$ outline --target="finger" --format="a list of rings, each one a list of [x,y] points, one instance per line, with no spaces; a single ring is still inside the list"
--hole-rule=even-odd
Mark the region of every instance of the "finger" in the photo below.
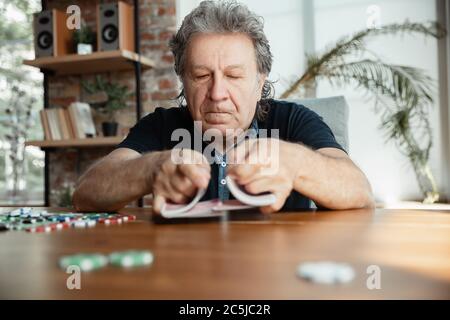
[[[230,166],[228,170],[227,169],[227,174],[234,179],[238,183],[242,185],[244,185],[253,180],[259,178],[260,167],[259,165],[243,164],[239,164],[241,165],[236,165]]]
[[[196,188],[205,189],[207,188],[209,183],[210,177],[210,172],[204,169],[204,168],[197,165],[189,164],[183,164],[178,166],[181,173],[191,181]]]
[[[251,153],[253,149],[256,145],[257,143],[257,139],[247,139],[243,141],[240,144],[234,148],[231,149],[227,154],[227,159],[230,164],[242,164],[246,163],[246,159],[248,158],[249,153]]]
[[[193,184],[190,179],[185,176],[178,170],[177,171],[177,175],[176,173],[171,181],[171,183],[172,187],[177,191],[181,193],[185,196],[189,198],[191,198],[196,192],[197,188]]]
[[[165,203],[166,202],[164,197],[163,196],[159,194],[155,194],[153,198],[152,207],[154,213],[160,214],[163,207]]]
[[[260,207],[259,209],[261,213],[266,214],[270,214],[275,212],[275,209],[270,206],[263,206],[265,207]]]
[[[279,154],[279,140],[265,139],[258,139],[258,143],[254,145],[250,152],[245,159],[245,163],[262,165],[264,166],[268,166],[278,158]]]
[[[267,214],[270,213],[279,212],[277,211],[281,210],[289,194],[290,193],[287,194],[283,192],[279,192],[275,193],[274,191],[274,194],[276,198],[276,202],[270,205],[266,206],[260,207],[260,211]]]
[[[181,164],[186,164],[197,165],[200,167],[204,169],[208,172],[210,172],[210,166],[206,157],[201,153],[194,150],[183,150],[183,163]]]
[[[276,183],[277,182],[272,179],[264,177],[256,179],[255,179],[245,184],[243,184],[244,188],[248,193],[253,194],[259,194],[265,192],[273,192],[276,187]]]
[[[164,188],[164,193],[163,193],[167,200],[173,203],[180,204],[187,203],[189,199],[189,198],[182,193],[175,189],[171,182],[171,179],[169,179],[165,181]]]

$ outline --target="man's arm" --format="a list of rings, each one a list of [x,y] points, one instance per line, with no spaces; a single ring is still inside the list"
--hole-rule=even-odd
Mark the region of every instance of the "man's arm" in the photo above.
[[[114,211],[124,207],[128,203],[152,192],[152,187],[153,168],[157,167],[159,159],[159,152],[150,153],[143,155],[133,150],[126,148],[120,148],[115,150],[92,166],[79,180],[75,191],[73,195],[73,203],[77,211]]]
[[[177,203],[186,203],[196,192],[197,188],[207,188],[210,178],[210,167],[206,159],[202,154],[192,150],[185,150],[181,152],[182,156],[173,160],[171,150],[153,152],[142,155],[137,152],[127,148],[118,148],[91,167],[80,179],[73,197],[73,202],[77,211],[115,211],[122,208],[130,202],[153,192],[153,210],[159,213],[166,201]]]
[[[236,165],[231,165],[228,170],[228,174],[232,177],[250,193],[257,194],[264,192],[271,192],[276,195],[277,200],[274,204],[261,208],[262,212],[268,213],[280,210],[284,204],[291,191],[295,190],[314,201],[320,206],[332,209],[350,209],[374,206],[371,188],[369,183],[362,171],[357,167],[343,151],[336,148],[322,148],[314,151],[301,144],[274,139],[256,139],[249,142],[249,146],[242,144],[230,152],[229,158]]]
[[[314,151],[300,144],[291,144],[296,155],[297,175],[294,181],[294,189],[313,200],[318,205],[331,209],[347,209],[369,207],[374,207],[374,202],[370,185],[365,175],[342,150],[335,148],[324,148]]]

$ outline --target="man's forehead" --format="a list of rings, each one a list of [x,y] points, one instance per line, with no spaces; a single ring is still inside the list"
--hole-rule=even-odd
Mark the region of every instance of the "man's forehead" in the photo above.
[[[197,34],[190,39],[187,52],[187,61],[191,69],[211,68],[211,63],[215,63],[219,59],[223,68],[232,69],[246,69],[250,61],[255,61],[255,55],[253,43],[247,35],[241,34]]]

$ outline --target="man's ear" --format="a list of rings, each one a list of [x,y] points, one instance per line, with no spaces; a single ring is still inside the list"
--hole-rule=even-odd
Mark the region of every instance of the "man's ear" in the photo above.
[[[262,94],[262,90],[265,82],[267,78],[267,75],[265,74],[260,74],[258,78],[258,92],[261,96]]]

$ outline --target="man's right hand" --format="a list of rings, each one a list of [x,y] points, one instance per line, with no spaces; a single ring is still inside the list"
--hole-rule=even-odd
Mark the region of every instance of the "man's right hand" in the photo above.
[[[200,153],[196,151],[188,149],[178,150],[161,151],[159,165],[154,174],[153,184],[152,188],[153,192],[153,211],[157,213],[161,212],[163,206],[166,202],[170,202],[178,204],[188,203],[191,198],[195,195],[198,189],[207,188],[210,178],[210,166],[206,158]],[[172,152],[178,152],[176,156]]]

